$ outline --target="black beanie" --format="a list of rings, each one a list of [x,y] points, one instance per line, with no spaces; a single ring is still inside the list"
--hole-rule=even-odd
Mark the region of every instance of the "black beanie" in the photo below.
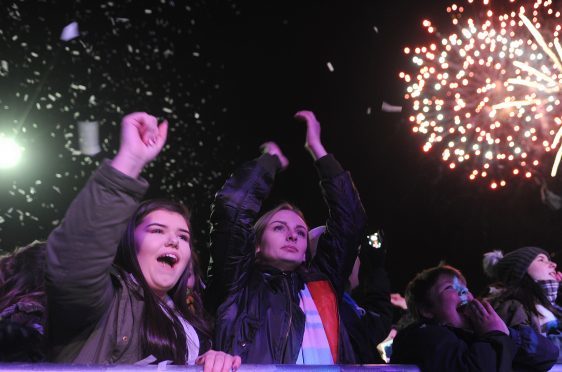
[[[533,260],[541,253],[549,257],[549,254],[544,250],[538,247],[522,247],[505,255],[497,264],[495,270],[496,270],[497,278],[506,284],[518,284],[523,278]]]

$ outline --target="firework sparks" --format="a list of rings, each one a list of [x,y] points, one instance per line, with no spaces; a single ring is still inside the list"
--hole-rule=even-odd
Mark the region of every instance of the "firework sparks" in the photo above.
[[[405,54],[411,57],[416,70],[414,73],[401,72],[400,76],[407,84],[406,100],[410,103],[410,120],[414,132],[425,136],[424,151],[436,150],[441,152],[441,158],[452,169],[463,169],[470,180],[485,179],[493,190],[505,186],[510,178],[519,177],[530,178],[535,174],[541,174],[550,170],[554,177],[562,155],[560,140],[562,135],[561,104],[559,96],[562,86],[562,48],[559,41],[560,23],[560,12],[552,8],[552,1],[537,0],[524,6],[513,0],[501,10],[494,9],[488,0],[478,5],[469,0],[466,6],[452,5],[447,8],[455,30],[449,33],[438,29],[427,19],[422,24],[434,41],[424,46],[404,49]]]

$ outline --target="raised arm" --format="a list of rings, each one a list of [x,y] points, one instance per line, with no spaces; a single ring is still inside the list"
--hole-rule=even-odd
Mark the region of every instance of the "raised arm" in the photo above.
[[[157,156],[165,143],[167,131],[167,123],[162,123],[159,127],[155,118],[145,113],[132,113],[122,120],[121,146],[113,161],[105,161],[91,177],[69,207],[61,224],[49,236],[47,246],[46,284],[48,296],[50,323],[55,339],[69,337],[83,331],[86,327],[91,326],[101,317],[109,305],[114,291],[110,276],[110,271],[120,238],[130,217],[148,187],[147,181],[137,178],[145,165]]]
[[[232,174],[216,195],[211,214],[210,248],[212,261],[209,284],[205,294],[205,303],[208,311],[213,314],[225,298],[227,292],[242,287],[248,277],[250,266],[254,262],[255,250],[253,227],[261,208],[263,201],[269,194],[277,172],[288,167],[288,161],[274,142],[267,142],[261,146],[263,154],[258,158],[244,164]]]
[[[313,113],[309,111],[299,111],[294,117],[307,125],[306,141],[305,146],[315,161],[315,165],[320,177],[320,186],[324,200],[329,210],[329,216],[326,223],[326,230],[319,239],[317,252],[312,264],[328,276],[339,295],[343,294],[344,286],[351,271],[365,229],[367,218],[357,191],[349,173],[345,171],[332,155],[328,154],[323,145],[320,136],[320,124]]]

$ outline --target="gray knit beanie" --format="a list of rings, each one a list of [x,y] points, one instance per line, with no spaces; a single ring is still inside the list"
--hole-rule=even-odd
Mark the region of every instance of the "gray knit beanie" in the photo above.
[[[534,259],[541,253],[549,257],[549,254],[541,248],[537,247],[523,247],[508,253],[504,256],[501,251],[497,251],[489,252],[484,254],[483,264],[484,270],[492,279],[498,280],[508,285],[516,285],[522,280],[528,268]]]

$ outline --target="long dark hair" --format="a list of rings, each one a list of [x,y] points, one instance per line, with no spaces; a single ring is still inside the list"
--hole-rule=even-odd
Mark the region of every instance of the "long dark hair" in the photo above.
[[[194,277],[194,283],[193,288],[188,288],[187,299],[192,301],[188,301],[188,306],[192,314],[197,318],[200,323],[198,326],[199,331],[201,332],[211,340],[213,333],[213,329],[212,325],[214,321],[211,315],[205,310],[202,296],[205,289],[205,284],[203,280],[203,275],[198,254],[192,249],[191,258],[191,269],[189,275]]]
[[[205,316],[189,311],[186,300],[187,292],[187,280],[189,276],[189,265],[187,265],[176,285],[168,293],[175,306],[175,312],[171,309],[151,290],[144,277],[137,259],[135,239],[135,229],[149,213],[158,210],[164,210],[180,214],[190,227],[190,214],[188,209],[181,204],[169,200],[158,199],[142,202],[133,215],[121,240],[115,259],[115,263],[124,273],[123,277],[128,286],[135,287],[135,280],[141,287],[143,292],[144,306],[143,320],[141,326],[141,347],[145,355],[153,354],[158,360],[171,360],[177,364],[186,364],[186,335],[182,323],[176,314],[178,313],[196,329],[208,337],[211,335],[210,326],[206,321]],[[132,274],[133,280],[126,273]]]
[[[44,307],[46,302],[44,275],[46,258],[46,243],[42,241],[36,241],[24,247],[17,248],[11,253],[0,257],[0,311],[16,303],[23,301],[36,303]]]
[[[539,317],[543,316],[538,310],[536,305],[541,305],[553,313],[558,318],[562,316],[562,315],[550,302],[546,296],[544,289],[534,280],[530,277],[529,273],[525,273],[522,279],[517,284],[507,285],[504,282],[500,289],[500,293],[491,301],[494,303],[501,303],[507,300],[516,300],[520,302],[527,313]]]

